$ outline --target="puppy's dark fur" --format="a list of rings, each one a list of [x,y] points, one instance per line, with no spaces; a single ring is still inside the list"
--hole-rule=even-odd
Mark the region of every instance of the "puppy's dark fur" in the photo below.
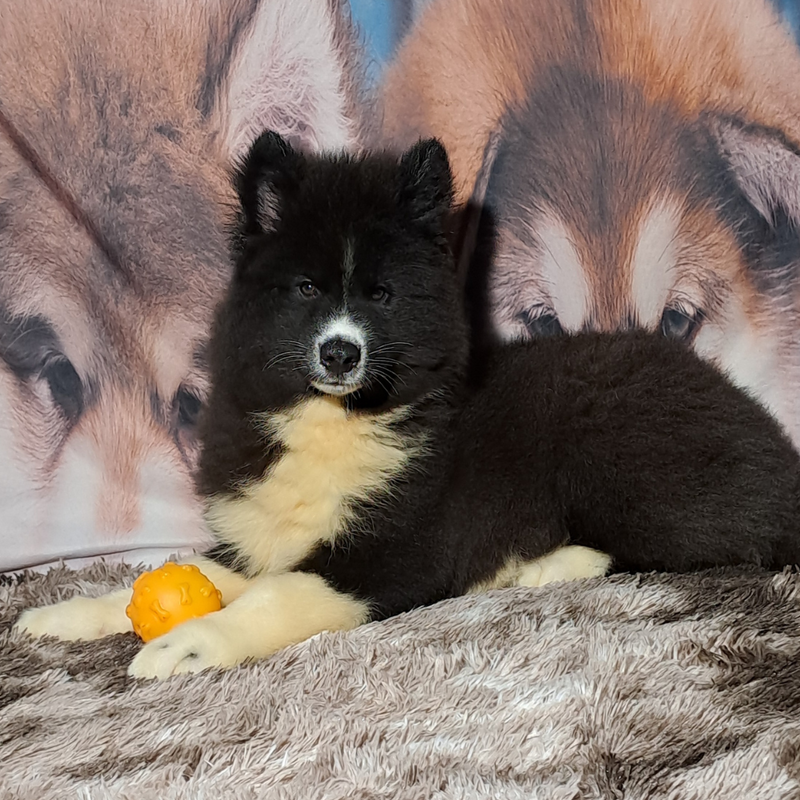
[[[314,338],[327,318],[344,313],[365,332],[364,379],[357,388],[337,399],[354,419],[382,419],[399,443],[414,443],[407,461],[380,491],[344,498],[350,514],[334,535],[314,542],[289,568],[316,573],[336,589],[368,604],[370,618],[380,618],[461,593],[490,580],[510,562],[532,562],[566,544],[581,545],[610,554],[615,570],[684,570],[741,563],[777,568],[800,561],[800,462],[779,425],[756,403],[683,346],[644,332],[558,336],[518,345],[472,350],[462,294],[442,227],[451,205],[451,179],[445,150],[434,140],[419,143],[398,161],[387,155],[306,157],[294,152],[276,136],[268,133],[257,142],[237,177],[243,211],[236,232],[236,275],[218,317],[211,355],[213,390],[202,423],[201,490],[212,504],[241,496],[269,477],[286,454],[285,445],[262,420],[318,398],[310,377],[317,366]],[[251,577],[262,569],[249,550],[260,534],[255,530],[232,543],[229,536],[211,555]]]

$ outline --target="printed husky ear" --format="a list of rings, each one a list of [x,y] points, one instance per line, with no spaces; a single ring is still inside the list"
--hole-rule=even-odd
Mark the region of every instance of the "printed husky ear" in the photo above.
[[[242,213],[241,228],[244,235],[257,235],[274,230],[280,214],[281,198],[296,180],[301,158],[280,135],[272,131],[267,131],[258,137],[242,160],[234,176],[234,182],[239,197]]]
[[[736,181],[750,203],[771,225],[775,225],[785,214],[795,226],[800,227],[800,151],[778,131],[755,125],[748,125],[736,120],[715,120],[712,126],[723,156],[731,166]]]
[[[476,247],[487,190],[491,175],[503,137],[502,130],[495,130],[490,135],[484,150],[481,166],[477,174],[471,195],[464,208],[461,215],[461,224],[458,234],[456,249],[457,268],[460,275],[467,275],[472,258]]]
[[[452,208],[453,184],[448,156],[444,147],[438,139],[431,139],[421,140],[404,153],[400,160],[401,174],[401,198],[410,203],[415,218],[420,221],[441,222],[442,216]]]
[[[347,149],[359,143],[366,113],[364,72],[359,37],[350,17],[346,0],[226,0],[225,14],[209,43],[206,72],[199,102],[200,111],[216,120],[224,155],[234,161],[241,158],[257,135],[265,129],[276,130],[300,150],[310,151]]]

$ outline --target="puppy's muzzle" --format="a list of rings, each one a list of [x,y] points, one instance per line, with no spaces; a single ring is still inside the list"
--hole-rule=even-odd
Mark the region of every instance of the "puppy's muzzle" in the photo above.
[[[327,375],[335,379],[341,378],[352,372],[359,365],[362,356],[360,347],[352,342],[338,338],[321,343],[319,353],[319,360]]]

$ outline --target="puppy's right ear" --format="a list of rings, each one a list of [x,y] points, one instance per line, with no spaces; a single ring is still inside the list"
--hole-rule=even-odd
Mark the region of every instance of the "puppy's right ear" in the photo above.
[[[301,156],[276,132],[266,131],[257,138],[240,162],[234,174],[234,182],[241,208],[240,230],[244,236],[258,235],[274,231],[280,217],[282,201],[286,193],[294,184],[298,178]]]
[[[440,224],[442,216],[451,209],[453,190],[452,174],[447,153],[442,143],[438,139],[431,138],[426,140],[421,140],[407,150],[400,159],[401,182],[400,193],[401,199],[408,204],[415,219],[420,222]]]

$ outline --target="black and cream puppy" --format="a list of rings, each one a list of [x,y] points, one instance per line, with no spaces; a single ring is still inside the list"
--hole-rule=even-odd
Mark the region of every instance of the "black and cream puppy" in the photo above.
[[[234,235],[235,276],[218,314],[210,352],[213,388],[201,422],[202,452],[199,481],[217,546],[197,562],[223,593],[224,609],[182,625],[142,648],[129,669],[134,676],[160,678],[265,656],[323,630],[342,630],[470,591],[600,575],[612,568],[628,570],[685,570],[746,562],[772,568],[800,561],[800,462],[779,425],[755,402],[682,345],[642,332],[561,336],[492,348],[473,346],[461,287],[445,237],[444,220],[451,207],[451,175],[445,150],[436,140],[422,141],[402,156],[303,156],[268,132],[255,143],[236,176],[241,208]],[[130,592],[123,590],[96,600],[81,598],[24,613],[18,627],[34,633],[84,639],[131,629],[124,612]]]

